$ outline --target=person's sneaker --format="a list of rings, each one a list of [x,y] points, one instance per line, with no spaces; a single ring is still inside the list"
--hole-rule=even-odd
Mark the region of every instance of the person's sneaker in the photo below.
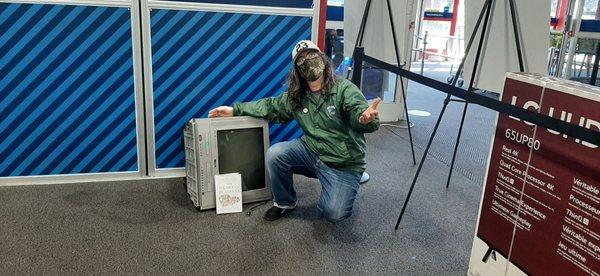
[[[287,209],[279,208],[275,206],[273,206],[265,213],[264,218],[267,221],[273,221],[281,218],[292,212],[295,209]]]

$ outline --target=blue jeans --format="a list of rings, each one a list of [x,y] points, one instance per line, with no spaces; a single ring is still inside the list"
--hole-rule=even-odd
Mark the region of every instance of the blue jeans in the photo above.
[[[322,188],[320,197],[317,208],[328,221],[337,222],[349,217],[352,213],[352,207],[359,189],[360,173],[352,171],[346,171],[332,168],[320,161],[317,155],[311,151],[303,141],[299,139],[286,142],[282,142],[275,144],[269,148],[266,159],[274,200],[274,205],[280,208],[284,208],[291,209],[296,207],[297,201],[297,197],[293,185],[293,173],[300,174],[313,178],[318,178]]]

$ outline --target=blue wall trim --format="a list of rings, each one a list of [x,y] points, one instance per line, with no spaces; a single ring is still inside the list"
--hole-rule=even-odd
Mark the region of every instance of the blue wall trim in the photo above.
[[[311,8],[313,1],[311,0],[163,0],[167,1],[192,2],[201,3],[228,4],[241,5],[245,5],[266,6],[275,7],[298,8]]]
[[[60,174],[137,171],[136,125],[130,13],[127,8],[119,8],[26,4],[0,4],[0,176],[22,176]]]
[[[600,20],[581,20],[580,29],[580,31],[585,32],[600,32]]]
[[[299,39],[310,39],[311,19],[306,17],[267,15],[257,15],[207,12],[155,10],[151,14],[152,33],[154,106],[156,162],[158,168],[184,167],[184,156],[181,147],[182,129],[186,121],[192,118],[206,117],[209,110],[220,105],[230,105],[236,102],[253,100],[278,95],[284,91],[285,79],[291,64],[291,49]],[[301,136],[300,128],[294,123],[283,125],[272,125],[270,130],[272,143]]]
[[[327,21],[344,21],[344,11],[343,7],[337,6],[327,6],[327,16],[326,14]]]

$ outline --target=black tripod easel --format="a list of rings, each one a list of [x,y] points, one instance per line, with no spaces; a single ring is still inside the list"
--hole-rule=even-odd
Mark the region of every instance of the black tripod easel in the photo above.
[[[353,62],[354,66],[362,66],[363,63],[362,58],[364,53],[364,49],[362,45],[368,16],[369,14],[372,0],[367,0],[364,13],[360,23],[359,31],[355,45],[353,56]],[[404,108],[405,113],[411,148],[413,162],[416,166],[416,160],[410,122],[406,100],[406,95],[403,77],[400,77],[400,83]],[[404,66],[400,61],[400,57],[398,49],[395,27],[390,0],[386,0],[388,14],[390,21],[391,29],[394,45],[394,47],[397,64],[400,68]],[[356,86],[360,87],[362,74],[362,68],[358,69],[354,68],[352,77],[352,81]]]
[[[466,47],[464,56],[458,68],[456,75],[453,77],[451,85],[455,86],[459,76],[458,74],[462,71],[468,54],[482,22],[483,24],[474,62],[469,85],[467,91],[472,93],[476,90],[473,85],[477,74],[482,50],[486,37],[489,33],[489,29],[490,15],[494,7],[494,0],[486,0],[483,6],[476,22],[475,27]],[[446,108],[451,101],[464,103],[463,112],[454,149],[449,173],[446,185],[448,189],[457,152],[468,106],[468,102],[464,100],[452,99],[449,93],[443,102],[444,103],[427,145],[412,182],[408,193],[395,226],[396,231],[398,229],[413,191],[415,185],[438,129]],[[509,2],[512,22],[520,71],[523,72],[524,68],[517,22],[514,0],[506,0]]]

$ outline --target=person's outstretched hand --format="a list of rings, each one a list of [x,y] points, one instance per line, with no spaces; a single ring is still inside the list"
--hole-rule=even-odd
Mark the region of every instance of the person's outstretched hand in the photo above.
[[[221,106],[211,110],[209,113],[209,118],[220,117],[230,117],[234,115],[233,112],[233,107],[227,106]]]
[[[372,103],[369,107],[369,108],[364,111],[359,118],[359,123],[363,124],[367,124],[373,121],[377,118],[378,114],[378,112],[377,108],[380,102],[381,102],[381,98],[377,97]]]

